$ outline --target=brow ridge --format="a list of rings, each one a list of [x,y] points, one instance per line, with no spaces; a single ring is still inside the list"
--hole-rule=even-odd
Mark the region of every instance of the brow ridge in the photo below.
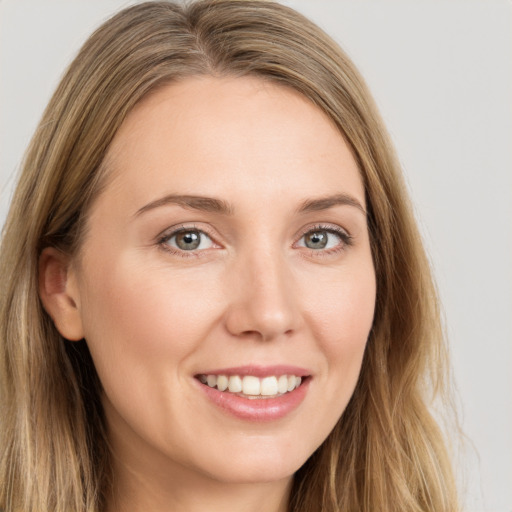
[[[221,199],[192,195],[187,195],[169,194],[147,204],[135,212],[135,217],[153,209],[168,205],[175,204],[184,208],[189,209],[217,213],[225,215],[233,215],[233,209],[229,203]]]
[[[298,209],[298,213],[303,213],[326,210],[333,207],[346,205],[354,207],[361,211],[366,216],[367,214],[365,209],[361,203],[357,199],[350,195],[342,193],[313,199],[305,200]]]
[[[233,215],[234,211],[233,207],[226,201],[220,199],[202,196],[174,194],[169,194],[147,204],[139,209],[135,214],[136,217],[148,211],[167,205],[175,204],[184,208],[227,215]],[[351,206],[356,208],[366,215],[365,209],[357,199],[347,194],[341,193],[323,197],[305,200],[296,211],[299,213],[305,213],[326,210],[333,207],[346,205]]]

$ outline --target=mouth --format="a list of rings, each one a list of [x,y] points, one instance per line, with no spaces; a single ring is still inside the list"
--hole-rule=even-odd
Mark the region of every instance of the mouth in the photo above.
[[[213,370],[195,375],[195,380],[209,402],[221,411],[244,421],[263,422],[278,420],[289,416],[294,410],[298,409],[307,396],[313,376],[306,370],[292,366],[279,366],[265,367],[249,366],[218,370]]]
[[[268,399],[280,397],[297,389],[303,383],[303,377],[293,374],[275,375],[260,377],[253,375],[235,375],[213,374],[201,374],[195,377],[203,384],[224,393],[229,393],[249,399]]]

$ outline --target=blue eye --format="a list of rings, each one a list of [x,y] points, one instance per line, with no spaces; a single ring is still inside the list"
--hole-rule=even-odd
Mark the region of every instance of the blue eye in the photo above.
[[[326,250],[333,249],[339,246],[342,246],[349,243],[350,239],[349,235],[344,232],[329,228],[316,228],[309,231],[302,236],[297,246],[299,246],[314,250]]]
[[[176,249],[183,251],[188,251],[201,250],[211,248],[214,244],[210,237],[205,233],[196,229],[183,229],[169,236],[165,241],[166,244]]]

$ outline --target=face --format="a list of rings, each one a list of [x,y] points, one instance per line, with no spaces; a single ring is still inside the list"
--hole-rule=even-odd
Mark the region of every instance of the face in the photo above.
[[[252,78],[190,78],[155,92],[132,111],[117,134],[107,156],[111,180],[93,204],[81,253],[71,270],[80,325],[104,388],[103,403],[116,457],[135,469],[187,473],[223,482],[270,481],[290,477],[326,438],[345,408],[356,384],[374,312],[375,280],[365,214],[365,194],[358,168],[342,136],[321,111],[296,92]]]

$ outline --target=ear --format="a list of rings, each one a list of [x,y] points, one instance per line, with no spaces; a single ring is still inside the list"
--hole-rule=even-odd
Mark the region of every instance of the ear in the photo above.
[[[70,265],[70,257],[51,246],[43,250],[39,259],[39,294],[44,307],[52,319],[59,333],[68,340],[78,341],[84,337],[77,284],[75,275]]]

